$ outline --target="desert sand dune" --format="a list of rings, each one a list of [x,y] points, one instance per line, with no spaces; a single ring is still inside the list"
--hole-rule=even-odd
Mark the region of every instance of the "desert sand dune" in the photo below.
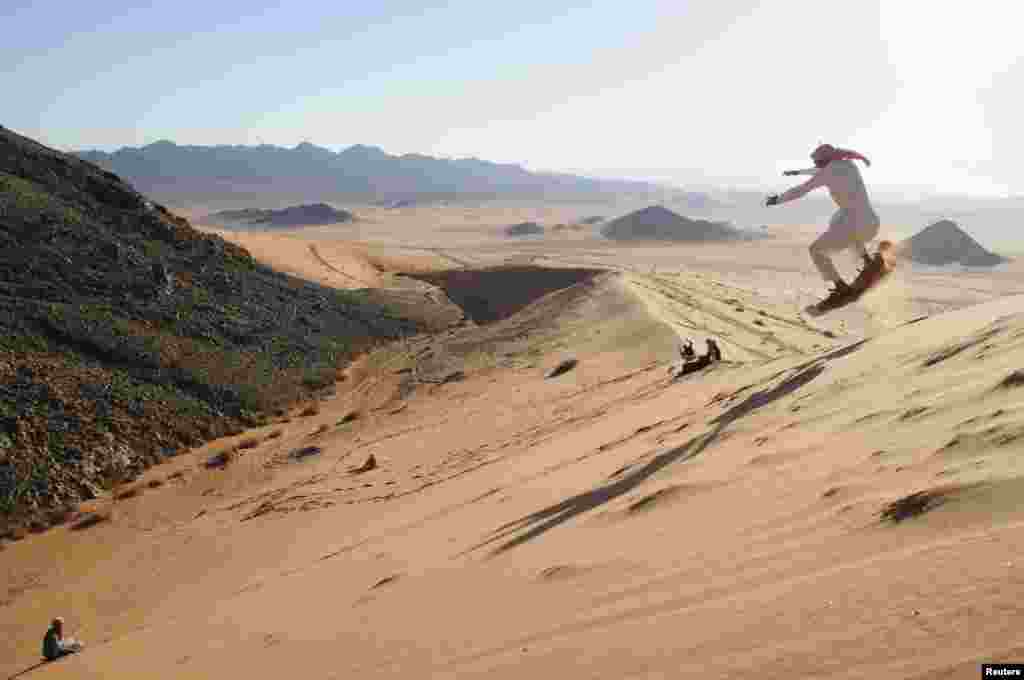
[[[1018,508],[1024,473],[1019,454],[1024,437],[1024,296],[1011,295],[1021,280],[1012,268],[960,290],[951,279],[905,269],[874,298],[809,325],[796,311],[818,288],[801,242],[638,248],[614,256],[600,239],[506,244],[498,229],[477,233],[476,245],[429,230],[397,248],[383,241],[348,242],[317,230],[291,236],[236,235],[258,257],[339,287],[355,287],[350,276],[422,295],[422,305],[450,311],[474,292],[483,299],[459,324],[371,353],[349,368],[329,401],[232,439],[217,441],[150,470],[138,483],[145,491],[113,504],[113,520],[78,532],[61,527],[4,547],[0,671],[11,674],[34,663],[47,618],[60,612],[88,650],[32,673],[37,678],[358,677],[362,678],[683,677],[974,678],[982,661],[1020,659],[1024,517]],[[680,337],[719,339],[725,361],[675,381],[667,373]],[[561,271],[554,275],[521,268],[490,276],[468,270],[526,255]],[[206,468],[207,458],[249,439],[224,468]],[[545,372],[567,356],[578,360],[573,370],[546,380]],[[463,275],[437,252],[465,262]],[[508,224],[508,210],[484,221]],[[602,270],[581,278],[573,270]]]

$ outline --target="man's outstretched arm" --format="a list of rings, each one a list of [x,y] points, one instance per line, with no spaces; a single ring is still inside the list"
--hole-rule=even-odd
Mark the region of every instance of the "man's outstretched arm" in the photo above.
[[[825,186],[828,178],[827,168],[819,170],[808,180],[802,184],[791,188],[779,195],[770,197],[767,203],[769,205],[776,205],[797,199],[818,187]]]

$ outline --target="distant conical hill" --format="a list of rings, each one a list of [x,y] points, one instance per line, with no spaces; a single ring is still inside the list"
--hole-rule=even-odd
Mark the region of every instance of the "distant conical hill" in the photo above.
[[[899,245],[900,252],[906,257],[915,262],[935,266],[954,264],[979,267],[992,267],[1008,260],[1004,257],[988,251],[954,222],[949,220],[942,220],[927,227],[909,239],[902,241]]]
[[[654,205],[628,214],[608,222],[602,229],[602,234],[607,238],[615,240],[661,240],[699,242],[733,240],[739,238],[739,233],[728,224],[684,217],[659,205]]]

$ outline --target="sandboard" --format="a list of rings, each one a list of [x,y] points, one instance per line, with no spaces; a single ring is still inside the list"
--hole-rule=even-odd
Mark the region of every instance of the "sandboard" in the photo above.
[[[813,317],[818,317],[857,302],[862,296],[882,283],[895,268],[896,260],[894,244],[888,240],[884,240],[879,243],[876,255],[880,257],[883,265],[879,274],[868,281],[855,287],[853,293],[844,300],[837,303],[832,303],[824,307],[820,302],[811,304],[804,308],[804,312]]]

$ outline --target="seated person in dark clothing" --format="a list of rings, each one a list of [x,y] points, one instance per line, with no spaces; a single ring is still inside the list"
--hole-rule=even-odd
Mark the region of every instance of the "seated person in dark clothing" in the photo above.
[[[712,338],[707,338],[707,344],[708,348],[707,353],[699,357],[693,358],[695,354],[690,341],[680,349],[680,353],[683,357],[685,362],[682,367],[677,373],[675,377],[679,377],[702,369],[717,361],[721,361],[722,358],[720,349],[717,344]]]
[[[44,658],[49,661],[53,661],[62,656],[80,651],[83,645],[72,638],[64,637],[63,632],[63,627],[64,621],[62,617],[56,617],[52,622],[44,637],[42,653]]]

